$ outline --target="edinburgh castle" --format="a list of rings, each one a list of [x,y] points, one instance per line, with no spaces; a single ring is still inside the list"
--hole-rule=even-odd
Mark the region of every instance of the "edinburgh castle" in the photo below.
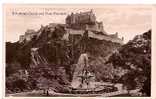
[[[102,22],[98,22],[96,19],[96,17],[92,10],[89,10],[91,11],[76,13],[72,13],[66,17],[65,22],[67,23],[63,24],[51,23],[49,25],[45,26],[41,26],[41,28],[37,31],[32,30],[28,29],[25,33],[25,35],[21,35],[20,38],[19,42],[23,42],[24,40],[29,41],[33,38],[34,35],[38,36],[40,35],[39,31],[46,27],[50,28],[52,31],[59,26],[57,25],[61,26],[60,25],[64,27],[67,33],[67,34],[76,35],[83,35],[84,31],[86,31],[87,29],[89,37],[94,38],[96,38],[102,40],[110,41],[122,44],[123,42],[123,38],[118,38],[118,33],[112,34],[108,34],[104,29],[103,24]],[[68,38],[68,35],[65,36],[67,36],[66,39]]]

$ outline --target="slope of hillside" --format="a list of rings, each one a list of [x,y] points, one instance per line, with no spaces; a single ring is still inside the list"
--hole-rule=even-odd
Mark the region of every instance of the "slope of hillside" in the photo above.
[[[107,67],[103,65],[108,58],[109,55],[122,45],[109,41],[101,40],[93,38],[88,37],[87,31],[83,35],[69,35],[69,40],[63,39],[62,39],[66,32],[64,28],[65,27],[59,26],[58,27],[53,30],[55,31],[51,31],[48,27],[43,28],[39,36],[38,37],[34,37],[31,41],[22,43],[17,42],[15,43],[11,43],[7,42],[6,45],[6,65],[7,63],[6,72],[6,92],[9,93],[19,92],[27,90],[40,89],[45,89],[49,88],[55,91],[63,91],[70,90],[68,89],[70,88],[65,86],[70,86],[70,82],[72,78],[72,72],[74,68],[74,64],[76,64],[81,53],[88,52],[91,54],[90,64],[91,66],[91,70],[98,73],[103,73],[99,75],[101,76],[96,75],[98,80],[101,80],[105,78],[101,75],[105,75],[107,76],[109,72],[105,73],[103,72],[110,71],[109,69],[107,70],[101,70]],[[101,69],[96,69],[96,66],[100,66],[99,68],[104,67]],[[16,83],[21,83],[21,86],[20,84]]]

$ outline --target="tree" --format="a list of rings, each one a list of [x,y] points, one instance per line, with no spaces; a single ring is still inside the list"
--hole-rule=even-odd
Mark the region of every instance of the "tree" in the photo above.
[[[150,87],[151,69],[151,30],[148,30],[150,31],[144,33],[143,35],[139,35],[135,37],[132,41],[130,41],[126,44],[122,46],[119,50],[110,57],[108,62],[106,63],[112,63],[114,67],[122,67],[123,69],[127,69],[130,71],[123,75],[121,79],[118,80],[122,81],[127,87],[128,85],[130,89],[134,89],[137,82],[135,80],[140,76],[141,76],[147,79],[144,81],[143,82],[142,91],[144,94],[145,92],[147,96],[150,96]],[[141,78],[139,82],[141,83]]]

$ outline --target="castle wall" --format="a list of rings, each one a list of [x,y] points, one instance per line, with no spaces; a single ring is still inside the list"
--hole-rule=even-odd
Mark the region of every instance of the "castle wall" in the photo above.
[[[123,44],[123,40],[117,37],[114,37],[116,38],[109,36],[111,35],[104,35],[96,34],[91,31],[88,31],[88,36],[92,38],[96,38],[96,39],[109,41],[114,42],[121,44]],[[84,35],[82,34],[86,31],[82,30],[79,30],[67,29],[67,33],[74,35],[79,35],[77,34],[82,35]],[[114,35],[116,35],[115,33]]]
[[[123,44],[123,41],[119,38],[113,38],[108,35],[99,35],[92,33],[94,32],[89,31],[88,35],[89,33],[89,37],[96,38],[96,39],[109,41],[118,43]]]
[[[87,30],[94,31],[103,32],[103,24],[101,23],[96,22],[95,25],[86,25],[85,29]]]
[[[23,42],[24,40],[29,41],[36,35],[37,37],[37,32],[33,31],[35,30],[30,30],[28,29],[25,33],[24,35],[20,35],[19,40],[19,42]]]

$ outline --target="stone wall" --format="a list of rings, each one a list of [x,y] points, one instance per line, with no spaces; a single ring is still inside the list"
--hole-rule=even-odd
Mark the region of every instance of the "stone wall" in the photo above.
[[[92,31],[88,31],[88,35],[90,38],[95,38],[99,40],[106,40],[107,41],[115,42],[115,43],[123,44],[123,40],[117,37],[117,34],[107,35],[106,34],[105,35],[102,35],[102,34],[96,34],[93,32]],[[67,33],[72,34],[72,35],[83,35],[84,32],[85,32],[84,30],[74,30],[74,29],[67,29]],[[114,36],[111,36],[114,35]],[[115,36],[115,37],[114,37]]]

